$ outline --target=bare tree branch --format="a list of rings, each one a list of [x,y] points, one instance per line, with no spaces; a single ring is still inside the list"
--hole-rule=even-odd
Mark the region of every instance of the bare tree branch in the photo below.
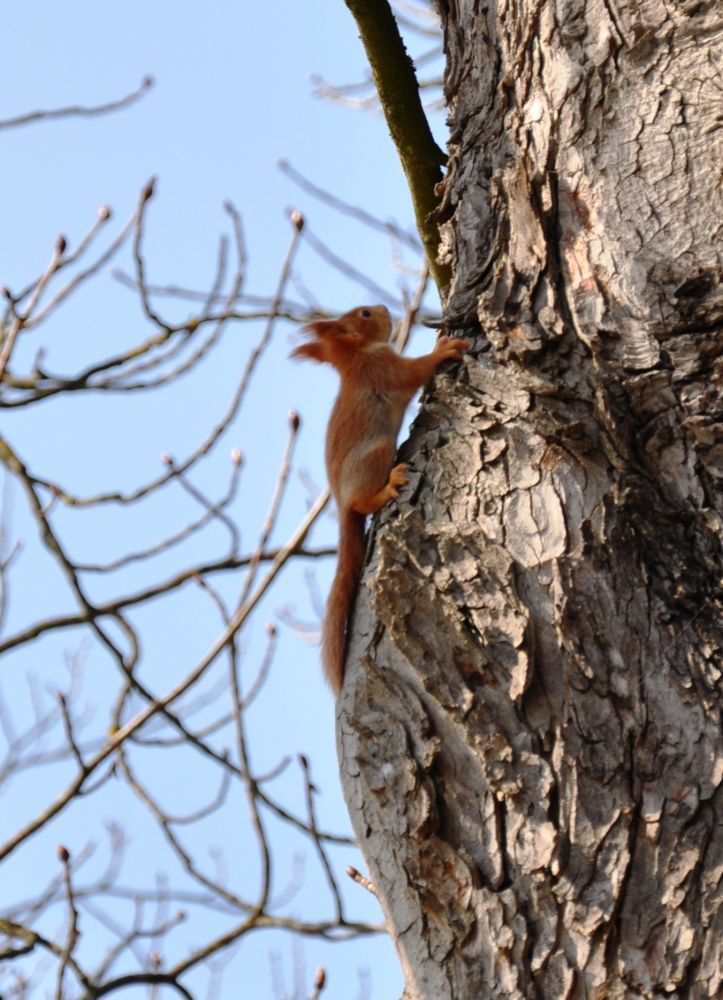
[[[92,106],[75,105],[57,109],[40,110],[0,121],[0,129],[6,129],[18,127],[38,122],[43,122],[54,119],[77,117],[96,117],[129,107],[146,94],[154,85],[153,77],[147,76],[143,80],[138,88],[121,98],[104,104]]]

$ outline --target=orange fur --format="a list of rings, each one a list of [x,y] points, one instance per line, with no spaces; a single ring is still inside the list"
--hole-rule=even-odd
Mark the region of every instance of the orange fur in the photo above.
[[[381,305],[355,308],[338,319],[311,323],[305,330],[314,338],[296,348],[292,355],[332,365],[339,373],[342,382],[329,422],[326,441],[326,463],[330,487],[339,509],[340,533],[337,570],[328,601],[323,631],[322,652],[325,673],[334,691],[338,695],[343,679],[348,625],[354,596],[360,579],[365,553],[364,518],[397,497],[397,489],[407,483],[406,465],[393,466],[398,431],[405,410],[414,393],[425,384],[444,360],[460,360],[461,352],[471,346],[464,340],[441,337],[432,353],[417,359],[402,358],[388,343],[392,323],[387,308]]]

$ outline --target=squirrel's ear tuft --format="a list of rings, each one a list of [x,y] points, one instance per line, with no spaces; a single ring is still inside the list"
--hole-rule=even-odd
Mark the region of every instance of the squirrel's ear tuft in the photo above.
[[[297,358],[307,359],[319,362],[323,362],[326,360],[324,355],[323,344],[319,341],[312,341],[302,344],[295,348],[291,353],[290,357]]]
[[[343,323],[335,318],[328,320],[317,320],[306,325],[301,332],[312,338],[292,351],[291,358],[305,358],[320,362],[329,362],[328,347],[332,344],[330,339],[339,336],[347,331]]]
[[[321,338],[337,336],[347,331],[342,321],[338,319],[331,319],[329,320],[318,320],[310,323],[305,327],[305,331],[316,337]]]

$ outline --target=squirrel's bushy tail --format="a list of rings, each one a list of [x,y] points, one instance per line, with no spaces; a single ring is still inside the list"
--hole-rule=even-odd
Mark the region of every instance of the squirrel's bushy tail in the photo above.
[[[365,554],[365,518],[351,509],[341,513],[337,567],[327,603],[322,636],[322,659],[326,676],[335,694],[339,694],[344,674],[344,664],[346,649],[346,635],[352,604],[360,578]]]

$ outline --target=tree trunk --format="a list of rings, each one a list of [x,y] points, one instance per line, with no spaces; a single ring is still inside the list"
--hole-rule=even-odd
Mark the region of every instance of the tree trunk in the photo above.
[[[615,0],[442,1],[451,120],[450,159],[438,221],[454,276],[446,307],[454,332],[475,340],[466,362],[437,378],[405,449],[414,474],[398,505],[382,516],[359,597],[337,727],[343,779],[354,825],[403,961],[409,999],[709,997],[723,996],[723,750],[721,732],[723,398],[721,388],[721,15],[718,3]]]

